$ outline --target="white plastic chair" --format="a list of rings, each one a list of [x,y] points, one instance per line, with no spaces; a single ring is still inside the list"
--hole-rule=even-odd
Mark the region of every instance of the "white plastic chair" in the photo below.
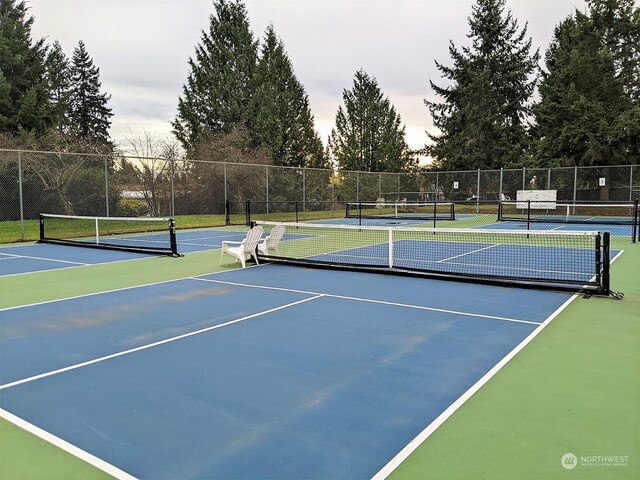
[[[260,254],[267,256],[269,255],[269,250],[272,250],[279,254],[278,246],[284,234],[286,229],[284,225],[275,225],[272,229],[269,235],[263,240],[258,244],[258,250]]]
[[[257,264],[259,264],[256,251],[258,243],[259,243],[263,233],[263,226],[256,226],[250,229],[245,238],[241,242],[233,241],[223,241],[220,260],[220,264],[222,265],[223,256],[225,252],[236,258],[236,262],[240,261],[243,269],[246,265],[247,255],[252,256],[255,260]]]

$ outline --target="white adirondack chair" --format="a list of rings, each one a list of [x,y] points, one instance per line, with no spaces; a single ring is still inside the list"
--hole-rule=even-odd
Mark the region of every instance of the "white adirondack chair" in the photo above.
[[[284,234],[286,229],[284,225],[275,225],[272,229],[269,235],[263,240],[258,244],[258,250],[260,254],[267,256],[269,255],[269,250],[272,250],[279,254],[278,246]]]
[[[259,264],[256,251],[263,233],[263,226],[254,226],[247,234],[245,238],[241,242],[233,241],[223,241],[220,260],[220,264],[222,264],[224,252],[236,258],[236,262],[240,261],[243,269],[246,265],[247,255],[253,257],[258,265]]]

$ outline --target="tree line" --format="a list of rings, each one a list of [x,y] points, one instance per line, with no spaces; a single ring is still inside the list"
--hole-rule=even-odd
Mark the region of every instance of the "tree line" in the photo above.
[[[425,148],[411,152],[405,138],[405,127],[390,98],[384,94],[375,77],[362,68],[355,72],[352,86],[343,90],[334,125],[325,147],[316,132],[308,96],[273,25],[267,25],[263,37],[257,40],[249,27],[249,14],[243,0],[213,0],[213,11],[190,60],[188,76],[179,97],[172,131],[189,159],[212,159],[211,154],[226,155],[214,159],[296,167],[320,167],[383,172],[417,170],[417,155],[431,156],[430,169],[463,170],[482,168],[627,164],[640,162],[640,8],[631,0],[587,0],[587,11],[575,11],[557,25],[540,67],[541,53],[533,49],[526,25],[522,28],[506,6],[506,0],[476,0],[468,20],[470,45],[459,47],[449,42],[449,60],[435,62],[441,77],[429,81],[434,96],[424,101],[437,132],[428,132]],[[25,0],[0,0],[0,134],[5,145],[65,151],[112,152],[115,146],[108,134],[112,113],[107,106],[110,96],[102,91],[98,71],[81,40],[68,60],[60,44],[31,39],[32,18]]]

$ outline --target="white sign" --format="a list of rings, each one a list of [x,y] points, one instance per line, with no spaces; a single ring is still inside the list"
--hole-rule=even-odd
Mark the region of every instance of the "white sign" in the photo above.
[[[606,178],[602,177],[600,177],[599,180],[599,185],[600,187],[604,187],[606,184]]]
[[[516,209],[527,209],[529,205],[529,200],[531,203],[531,209],[556,209],[557,190],[517,190],[517,202]]]
[[[459,182],[455,181],[453,183],[453,189],[458,189],[459,187]]]

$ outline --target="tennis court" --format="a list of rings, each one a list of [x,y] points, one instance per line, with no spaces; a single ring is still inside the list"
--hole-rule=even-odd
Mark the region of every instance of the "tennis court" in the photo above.
[[[142,478],[361,478],[373,476],[399,451],[555,312],[571,296],[564,294],[371,275],[269,265],[6,310],[2,312],[3,335],[2,408],[130,474]]]
[[[126,271],[154,262],[167,271],[188,261],[194,273],[167,279],[159,278],[120,288],[91,287],[90,293],[63,287],[57,298],[28,301],[0,308],[2,355],[0,394],[2,416],[81,458],[118,478],[382,478],[390,473],[576,298],[574,293],[419,278],[270,264],[216,272],[222,240],[241,240],[247,232],[194,230],[177,234],[183,258],[145,256],[147,262],[129,262],[120,252],[56,245],[35,245],[44,256],[88,255],[79,277],[91,275],[92,269],[108,266],[109,272]],[[331,228],[312,224],[294,226],[284,234],[278,255],[312,262],[372,266],[389,262],[393,251],[393,268],[432,270],[469,276],[520,277],[551,284],[564,281],[586,286],[598,273],[588,235],[578,233],[562,236],[571,243],[546,243],[547,234],[518,236],[510,245],[497,232],[447,232],[444,239],[427,230],[429,241],[406,232],[374,227],[347,229],[362,236],[344,239],[343,226],[333,227],[342,237],[333,237]],[[73,271],[57,269],[42,273],[36,283],[68,277]],[[523,257],[536,262],[535,275],[523,268]],[[28,275],[8,275],[4,282],[26,282]],[[625,252],[617,248],[605,251],[613,258],[624,258]],[[428,266],[417,252],[427,252]]]

